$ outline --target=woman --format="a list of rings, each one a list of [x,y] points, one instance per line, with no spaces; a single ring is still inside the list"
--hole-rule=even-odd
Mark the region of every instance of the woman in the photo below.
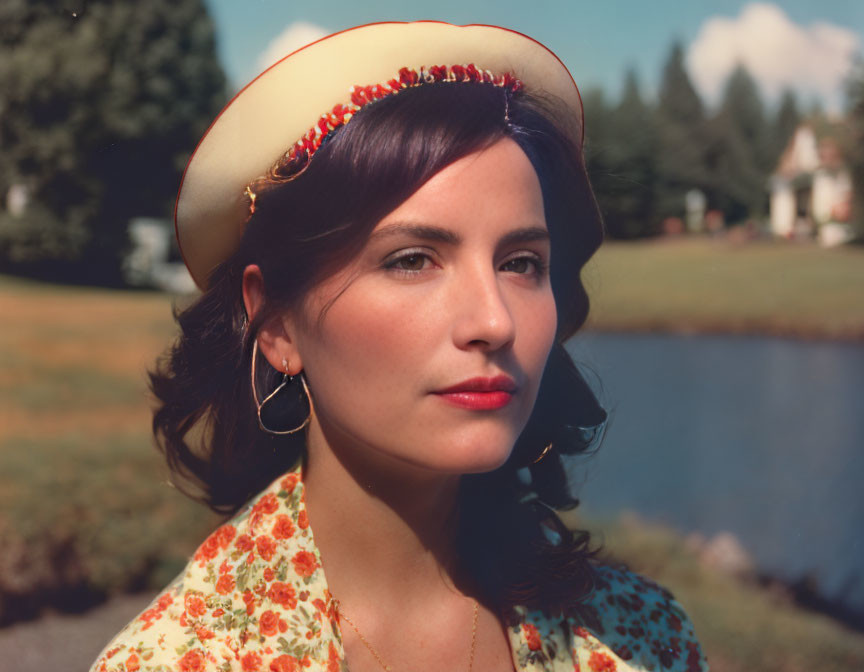
[[[582,325],[589,305],[578,274],[601,241],[601,225],[581,157],[581,103],[570,75],[550,51],[525,36],[495,27],[422,23],[369,25],[334,35],[289,56],[245,88],[212,125],[190,162],[177,203],[178,236],[187,264],[205,293],[179,317],[181,337],[151,381],[160,405],[153,427],[170,465],[216,510],[237,514],[205,540],[183,573],[103,651],[93,670],[375,670],[706,670],[687,615],[665,590],[626,571],[600,567],[593,560],[586,535],[567,531],[552,510],[574,506],[559,456],[586,450],[606,417],[561,345]]]

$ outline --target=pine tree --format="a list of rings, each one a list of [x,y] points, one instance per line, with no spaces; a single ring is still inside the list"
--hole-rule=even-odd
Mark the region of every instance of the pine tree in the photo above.
[[[665,121],[692,128],[699,125],[704,119],[705,114],[702,102],[691,81],[684,64],[684,52],[680,41],[673,44],[664,67],[658,101],[658,113]]]
[[[783,92],[781,100],[769,132],[769,148],[772,169],[776,168],[782,154],[790,142],[795,131],[801,122],[801,115],[799,111],[797,98],[794,91],[788,89]]]
[[[599,201],[604,209],[608,233],[612,236],[622,238],[633,238],[657,233],[658,225],[654,201],[656,196],[658,139],[654,112],[643,100],[635,70],[629,70],[626,75],[623,94],[619,104],[612,112],[610,120],[612,129],[609,140],[610,178],[608,182],[608,190]]]
[[[0,8],[0,194],[14,185],[26,187],[30,194],[30,206],[18,218],[6,212],[0,219],[0,263],[5,267],[83,282],[117,283],[129,217],[144,215],[168,216],[184,163],[195,142],[224,101],[225,79],[216,57],[214,30],[202,0],[149,0],[143,3],[120,0],[92,0],[88,2],[5,0]]]
[[[719,114],[728,117],[730,123],[747,148],[757,169],[761,172],[769,171],[768,140],[764,109],[756,82],[744,66],[739,64],[732,72],[727,80]]]
[[[844,143],[846,151],[846,159],[849,163],[851,171],[853,189],[852,216],[852,224],[856,233],[856,239],[860,242],[864,242],[864,60],[859,58],[856,63],[847,81],[847,106],[849,137],[848,142]]]
[[[709,170],[707,194],[711,205],[724,211],[727,221],[733,222],[764,214],[767,207],[767,181],[772,167],[769,152],[768,136],[763,107],[756,83],[744,67],[739,64],[728,77],[719,113],[709,122],[706,146],[706,164]]]
[[[719,114],[708,122],[704,147],[704,159],[709,176],[704,187],[710,208],[720,210],[728,223],[734,224],[765,212],[767,199],[767,177],[756,165],[752,150],[729,115]]]
[[[587,171],[591,181],[601,212],[605,212],[605,205],[608,201],[608,195],[612,189],[610,185],[612,169],[611,165],[610,144],[613,133],[610,121],[610,107],[601,88],[597,87],[586,90],[582,96],[585,131],[584,153]]]
[[[656,211],[660,217],[684,216],[685,194],[692,189],[705,190],[708,179],[705,165],[704,148],[706,140],[705,112],[700,98],[692,84],[685,67],[683,49],[680,43],[674,43],[664,68],[658,100],[657,117],[657,128],[659,143],[657,171]]]

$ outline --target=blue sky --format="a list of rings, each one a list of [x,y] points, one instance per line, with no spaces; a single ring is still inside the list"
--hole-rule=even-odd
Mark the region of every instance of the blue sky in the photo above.
[[[612,95],[618,94],[626,68],[635,66],[646,93],[653,94],[671,42],[678,38],[686,47],[694,81],[709,101],[718,93],[724,74],[738,60],[752,67],[769,100],[784,86],[794,86],[805,101],[819,97],[831,109],[841,105],[840,80],[853,53],[861,53],[864,34],[864,0],[786,0],[758,3],[735,0],[626,0],[530,0],[518,2],[499,0],[438,0],[421,3],[414,0],[330,0],[321,3],[298,0],[206,0],[217,25],[220,54],[226,71],[235,89],[261,70],[261,54],[288,28],[297,22],[312,24],[327,33],[370,22],[384,20],[440,19],[454,23],[492,23],[519,30],[545,43],[567,64],[582,89],[600,85]]]

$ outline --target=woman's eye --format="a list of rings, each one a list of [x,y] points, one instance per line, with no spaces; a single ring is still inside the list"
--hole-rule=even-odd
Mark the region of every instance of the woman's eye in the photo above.
[[[384,263],[385,270],[403,274],[413,274],[428,270],[434,263],[428,254],[419,252],[409,252]],[[547,268],[542,259],[532,256],[523,256],[510,259],[502,264],[501,270],[521,275],[543,276]]]
[[[539,275],[543,273],[545,268],[541,260],[533,257],[516,257],[506,262],[502,265],[502,269],[519,274],[526,274],[532,271]]]
[[[424,270],[426,263],[429,259],[427,255],[419,253],[410,253],[389,262],[386,266],[387,268],[399,271],[414,272]]]

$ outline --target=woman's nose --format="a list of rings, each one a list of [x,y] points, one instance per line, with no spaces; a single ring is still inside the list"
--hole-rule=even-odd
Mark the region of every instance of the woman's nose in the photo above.
[[[456,319],[453,331],[454,342],[461,350],[477,347],[487,350],[497,350],[510,344],[515,338],[515,323],[505,296],[500,285],[500,279],[494,267],[454,278],[453,294],[457,302],[457,308],[454,312]]]

